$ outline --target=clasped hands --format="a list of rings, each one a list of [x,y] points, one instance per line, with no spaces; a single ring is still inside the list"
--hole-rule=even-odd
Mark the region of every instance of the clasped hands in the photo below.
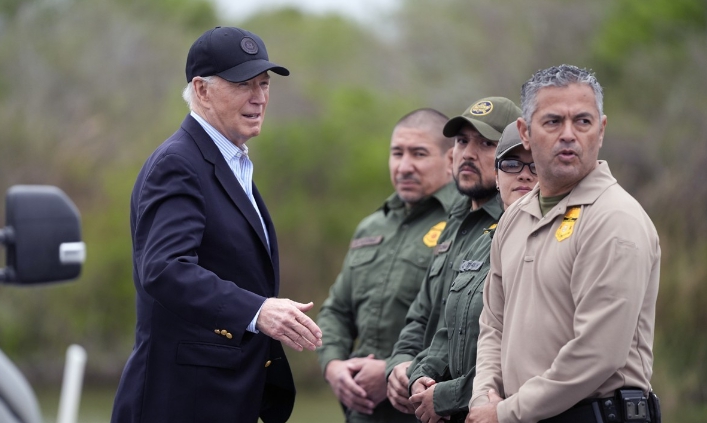
[[[385,365],[385,361],[377,359],[372,354],[366,357],[358,357],[345,360],[333,360],[328,363],[325,372],[325,378],[330,385],[334,393],[341,403],[348,408],[368,415],[372,414],[375,407],[386,398]]]
[[[418,419],[424,423],[434,423],[448,421],[451,416],[438,416],[434,410],[433,398],[434,392],[435,382],[432,378],[424,377],[416,380],[411,389],[412,396],[409,395],[408,390],[409,379],[407,375],[407,371],[411,363],[409,360],[396,365],[388,378],[387,391],[387,396],[391,403],[397,410],[407,414],[415,414]]]
[[[408,381],[407,372],[410,362],[405,362],[396,366],[388,379],[388,398],[396,409],[409,414],[414,413],[419,420],[424,423],[440,423],[450,420],[450,416],[441,416],[436,413],[434,407],[434,394],[436,383],[434,379],[427,377],[421,377],[413,383],[410,390],[412,394],[408,399],[406,398]],[[503,400],[492,388],[488,393],[488,402],[471,408],[464,423],[498,423],[496,407]]]

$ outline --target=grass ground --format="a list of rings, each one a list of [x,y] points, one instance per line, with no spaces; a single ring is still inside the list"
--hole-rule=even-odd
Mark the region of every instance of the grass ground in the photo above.
[[[294,410],[288,423],[331,423],[344,422],[340,406],[331,392],[327,390],[313,392],[298,392]],[[113,399],[114,389],[85,387],[83,391],[77,423],[109,423]],[[44,417],[44,423],[56,423],[59,400],[59,392],[55,390],[37,391],[37,394]]]

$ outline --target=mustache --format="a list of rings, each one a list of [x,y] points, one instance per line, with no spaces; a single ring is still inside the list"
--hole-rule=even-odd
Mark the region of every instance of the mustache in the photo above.
[[[400,182],[411,181],[416,183],[420,183],[420,180],[416,176],[412,174],[407,174],[409,175],[404,175],[397,177],[396,178],[396,182]]]
[[[480,175],[481,173],[477,166],[472,162],[470,161],[464,161],[459,165],[458,170],[459,172],[463,170],[470,170]]]

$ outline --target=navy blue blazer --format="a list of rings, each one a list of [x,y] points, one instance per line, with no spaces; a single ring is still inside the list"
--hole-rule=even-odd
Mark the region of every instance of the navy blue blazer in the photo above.
[[[289,364],[280,343],[262,334],[247,333],[246,328],[266,298],[279,295],[279,271],[277,241],[272,221],[257,189],[253,185],[253,193],[268,231],[269,249],[258,214],[215,144],[195,119],[187,115],[180,128],[151,155],[138,175],[131,198],[131,227],[133,246],[133,275],[136,292],[137,321],[135,345],[123,372],[116,396],[112,416],[112,423],[257,422],[258,416],[266,423],[287,421],[293,407],[295,391]]]

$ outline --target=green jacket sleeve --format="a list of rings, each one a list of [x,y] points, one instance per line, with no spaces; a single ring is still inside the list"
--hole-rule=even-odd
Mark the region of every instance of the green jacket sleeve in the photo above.
[[[346,274],[346,259],[344,268],[330,289],[329,297],[324,302],[317,318],[317,322],[322,331],[322,347],[317,349],[318,359],[322,372],[324,372],[328,363],[332,360],[338,359],[343,360],[348,359],[353,348],[354,342],[357,337],[357,332],[352,300],[352,288],[350,279]]]
[[[449,360],[447,336],[447,327],[442,327],[436,332],[430,347],[417,356],[416,360],[411,365],[409,373],[410,375],[409,390],[415,381],[421,377],[426,376],[431,378],[438,382],[449,379],[450,378],[449,367]]]
[[[428,268],[425,278],[415,299],[411,305],[406,316],[406,324],[401,331],[398,340],[394,346],[392,354],[386,361],[386,379],[389,377],[395,366],[403,362],[411,361],[425,348],[424,343],[424,336],[432,306],[432,297],[431,288],[429,282],[429,276],[430,268]]]
[[[475,373],[475,367],[471,368],[467,373],[452,380],[449,368],[449,350],[447,338],[447,328],[444,327],[437,331],[430,347],[426,351],[426,355],[411,372],[409,389],[414,382],[421,377],[426,376],[434,379],[437,383],[435,388],[433,400],[435,411],[439,416],[452,416],[458,414],[466,414],[468,410],[468,403],[471,397],[473,389],[473,380]]]
[[[475,373],[475,366],[470,371],[460,377],[450,380],[439,382],[436,386],[434,393],[433,400],[435,411],[439,416],[453,415],[461,413],[465,414],[468,413],[468,405],[472,395],[473,389],[473,381]]]

